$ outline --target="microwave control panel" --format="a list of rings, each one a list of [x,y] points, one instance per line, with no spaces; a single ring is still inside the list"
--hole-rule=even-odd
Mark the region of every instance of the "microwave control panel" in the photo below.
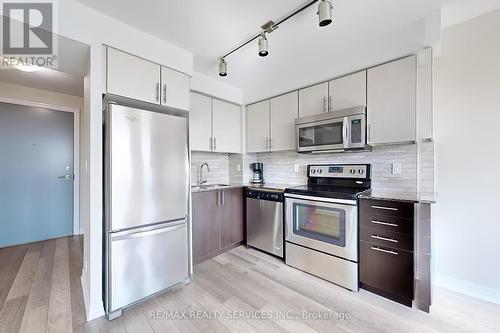
[[[352,120],[351,121],[351,143],[361,143],[362,141],[362,120],[360,119],[354,119]]]

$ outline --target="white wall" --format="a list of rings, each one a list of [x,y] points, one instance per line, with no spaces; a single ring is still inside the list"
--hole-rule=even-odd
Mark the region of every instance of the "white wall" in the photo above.
[[[441,56],[435,60],[435,136],[436,158],[436,187],[438,194],[433,236],[436,280],[436,284],[465,293],[500,303],[500,216],[498,212],[500,201],[500,151],[498,147],[500,128],[500,10],[446,29],[443,34]]]
[[[87,221],[82,221],[85,227],[84,248],[84,270],[82,274],[82,284],[87,314],[87,320],[91,320],[104,314],[102,298],[102,140],[102,102],[101,93],[104,86],[102,75],[103,64],[102,53],[102,45],[106,44],[191,75],[193,71],[193,54],[141,31],[131,26],[96,11],[73,0],[58,1],[58,33],[63,36],[71,38],[90,46],[90,63],[88,80],[86,84],[85,107],[87,118],[83,119],[82,139],[87,141],[82,143],[82,166],[88,165],[88,169],[82,168],[82,177],[87,183],[82,185],[84,191],[81,202],[81,217],[85,217]]]
[[[215,79],[199,72],[194,72],[191,82],[191,90],[204,93],[208,95],[214,96],[225,100],[239,104],[243,104],[243,92],[241,89]]]

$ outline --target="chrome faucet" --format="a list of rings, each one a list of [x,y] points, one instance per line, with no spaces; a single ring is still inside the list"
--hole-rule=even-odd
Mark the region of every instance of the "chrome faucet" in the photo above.
[[[205,166],[207,167],[207,171],[210,172],[210,169],[208,164],[206,163],[202,163],[200,167],[199,184],[200,185],[204,184],[208,182],[203,176],[203,167]]]

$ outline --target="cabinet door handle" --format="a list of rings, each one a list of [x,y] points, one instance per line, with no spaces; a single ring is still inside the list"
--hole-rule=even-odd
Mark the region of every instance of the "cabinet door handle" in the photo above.
[[[389,250],[382,249],[378,247],[371,247],[372,250],[385,253],[393,255],[398,255],[398,252],[393,251]]]
[[[220,191],[217,191],[217,206],[220,206]]]
[[[333,109],[332,96],[329,96],[329,106],[328,108],[329,112],[332,112]]]
[[[371,208],[385,210],[394,211],[398,211],[398,208],[388,207],[380,206],[372,205]]]
[[[376,224],[381,225],[394,227],[398,227],[398,224],[391,223],[385,222],[374,220],[373,220],[370,222]]]
[[[213,141],[213,149],[215,152],[217,148],[216,147],[216,139],[214,136]]]
[[[156,86],[156,96],[155,100],[158,102],[160,99],[159,100],[160,96],[159,98],[160,92],[160,83],[157,83]]]
[[[368,124],[368,141],[371,142],[371,124]]]
[[[212,137],[209,137],[209,150],[212,151],[213,149]]]
[[[166,98],[167,92],[167,86],[168,85],[164,84],[163,89],[163,102],[166,103],[167,101],[167,96]]]
[[[225,204],[225,192],[223,191],[219,192],[221,193],[222,199],[222,206],[226,205]]]
[[[323,112],[327,112],[327,99],[328,98],[324,97],[323,102]]]
[[[272,138],[269,138],[269,150],[272,150]]]
[[[392,238],[388,238],[376,235],[371,235],[371,238],[378,239],[376,240],[380,240],[396,243],[398,243],[398,240]]]

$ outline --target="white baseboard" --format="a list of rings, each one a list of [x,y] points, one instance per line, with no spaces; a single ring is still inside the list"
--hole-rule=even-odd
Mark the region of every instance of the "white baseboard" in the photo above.
[[[101,300],[100,305],[91,305],[89,302],[88,297],[88,293],[86,279],[85,273],[84,275],[82,271],[81,280],[81,282],[84,302],[85,304],[86,317],[87,321],[90,321],[98,318],[105,315],[104,307]]]
[[[495,289],[487,287],[452,277],[447,275],[441,274],[435,274],[434,285],[476,298],[493,303],[500,304],[500,290]]]

